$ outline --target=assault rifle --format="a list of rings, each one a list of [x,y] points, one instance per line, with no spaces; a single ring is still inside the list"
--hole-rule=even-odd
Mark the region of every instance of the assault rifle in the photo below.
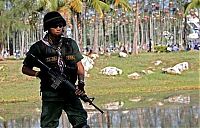
[[[54,89],[57,90],[62,87],[59,87],[63,85],[66,87],[66,88],[71,90],[75,92],[76,88],[75,89],[75,85],[74,85],[65,78],[67,78],[65,74],[62,73],[62,74],[56,72],[49,67],[40,60],[37,57],[32,54],[30,54],[42,67],[43,69],[47,71],[47,72],[50,76],[52,81],[53,81],[53,84],[50,86]],[[103,114],[104,112],[93,103],[94,99],[95,98],[90,98],[86,95],[81,95],[80,98],[82,100],[85,102],[87,102],[94,107]]]

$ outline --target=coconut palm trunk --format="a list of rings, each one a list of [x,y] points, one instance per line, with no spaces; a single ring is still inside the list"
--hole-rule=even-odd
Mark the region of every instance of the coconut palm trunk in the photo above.
[[[95,13],[94,24],[94,32],[93,45],[93,52],[97,54],[98,54],[98,16],[97,15],[99,14]]]
[[[134,33],[133,37],[135,38],[133,38],[132,53],[133,54],[137,55],[138,53],[138,36],[139,22],[138,17],[139,9],[138,4],[138,0],[136,2],[136,9],[135,20],[134,27],[135,25],[134,30],[134,31],[133,35]]]

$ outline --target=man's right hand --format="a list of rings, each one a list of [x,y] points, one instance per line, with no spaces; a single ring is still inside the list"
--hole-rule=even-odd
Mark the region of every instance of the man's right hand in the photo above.
[[[41,79],[42,75],[42,72],[40,71],[36,71],[35,75],[36,77]]]

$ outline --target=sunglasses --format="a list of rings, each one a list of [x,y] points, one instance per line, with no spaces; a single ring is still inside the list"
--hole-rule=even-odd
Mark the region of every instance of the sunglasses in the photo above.
[[[65,25],[61,24],[53,24],[49,27],[52,28],[57,28],[57,27],[61,28]]]

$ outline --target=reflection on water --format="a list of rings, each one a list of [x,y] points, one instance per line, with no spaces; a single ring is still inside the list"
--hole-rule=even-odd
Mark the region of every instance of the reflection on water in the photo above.
[[[194,107],[188,107],[166,108],[158,108],[160,107],[152,108],[140,108],[128,110],[109,111],[105,111],[103,115],[100,113],[96,111],[88,111],[89,116],[88,118],[88,122],[91,127],[92,128],[183,128],[181,127],[188,128],[195,128],[200,127],[200,106],[196,107],[192,106]],[[0,122],[0,128],[39,128],[40,126],[40,120],[39,116],[35,117],[25,117],[21,119],[15,119],[4,122]],[[67,117],[64,113],[60,119],[60,123],[59,127],[62,128],[71,128],[70,124],[68,122]]]

